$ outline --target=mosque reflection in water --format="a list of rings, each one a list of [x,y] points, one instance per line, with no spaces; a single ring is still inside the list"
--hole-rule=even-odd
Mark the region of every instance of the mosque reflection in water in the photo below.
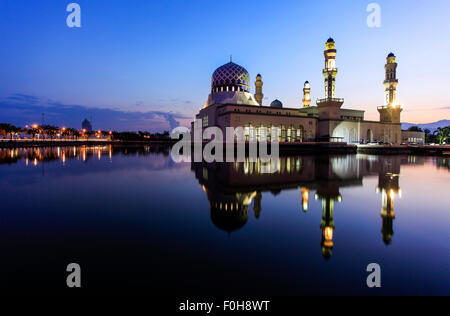
[[[322,218],[320,224],[322,235],[321,245],[323,258],[327,259],[331,258],[334,245],[333,235],[335,230],[334,213],[334,206],[343,200],[339,189],[348,187],[363,186],[363,177],[372,176],[378,176],[378,184],[376,191],[381,194],[382,205],[381,209],[382,227],[381,231],[383,240],[388,246],[391,242],[394,234],[393,223],[395,218],[394,205],[394,200],[401,195],[399,183],[400,165],[413,163],[424,164],[424,158],[414,157],[415,162],[405,156],[393,156],[383,157],[355,155],[351,156],[320,156],[280,157],[278,168],[278,172],[271,174],[261,173],[261,162],[251,162],[222,164],[192,163],[191,167],[206,194],[210,204],[210,213],[211,219],[215,226],[230,233],[243,227],[247,223],[252,201],[255,218],[260,218],[262,210],[262,193],[269,192],[276,195],[285,190],[298,190],[302,200],[300,208],[304,212],[308,211],[310,193],[316,191],[315,198],[322,201]]]
[[[435,159],[434,164],[439,168],[450,169],[450,160],[446,158],[428,158],[413,156],[376,156],[362,155],[328,156],[313,156],[280,157],[275,174],[262,173],[263,167],[260,161],[239,163],[191,163],[191,168],[207,196],[210,206],[210,217],[216,227],[230,233],[245,226],[252,206],[255,218],[260,218],[263,209],[262,194],[268,192],[277,195],[286,190],[297,190],[302,201],[299,210],[307,213],[312,192],[316,192],[313,198],[322,202],[322,218],[320,223],[322,255],[328,260],[332,255],[335,228],[334,215],[334,205],[344,200],[340,192],[342,188],[363,186],[364,177],[378,177],[378,184],[376,190],[381,199],[382,239],[387,246],[393,241],[395,216],[394,201],[401,196],[399,181],[401,165],[423,165],[426,159]],[[170,159],[170,146],[108,146],[86,146],[38,148],[0,149],[0,165],[22,163],[31,168],[53,162],[58,162],[64,165],[69,161],[84,161],[108,159],[112,163],[115,155],[137,156],[162,155]]]

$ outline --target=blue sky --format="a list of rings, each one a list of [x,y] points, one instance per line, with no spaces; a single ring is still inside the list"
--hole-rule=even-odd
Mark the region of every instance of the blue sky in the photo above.
[[[323,95],[322,75],[324,42],[331,36],[336,40],[338,52],[337,96],[345,98],[345,107],[366,110],[366,119],[377,119],[376,107],[384,101],[383,85],[385,57],[391,50],[398,56],[398,99],[404,106],[403,121],[423,123],[450,118],[450,98],[448,91],[450,65],[446,57],[450,44],[447,39],[450,29],[450,2],[445,0],[426,1],[377,1],[382,10],[381,28],[369,28],[366,23],[368,1],[341,0],[301,1],[208,1],[78,0],[82,13],[82,28],[68,28],[66,24],[66,7],[72,0],[0,0],[0,105],[3,109],[0,120],[22,125],[41,121],[40,112],[45,111],[48,124],[75,125],[85,117],[93,117],[95,128],[112,129],[121,120],[120,129],[134,129],[161,130],[173,125],[173,119],[185,126],[207,99],[212,72],[233,57],[233,61],[245,67],[253,78],[259,73],[263,74],[265,103],[279,98],[287,107],[300,107],[304,80],[311,81],[313,100]]]

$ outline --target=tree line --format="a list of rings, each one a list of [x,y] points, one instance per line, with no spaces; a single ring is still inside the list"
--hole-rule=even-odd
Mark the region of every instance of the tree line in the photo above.
[[[5,139],[13,140],[17,136],[23,133],[29,135],[34,141],[38,135],[42,135],[47,139],[52,139],[60,138],[77,140],[81,138],[86,138],[98,136],[101,137],[107,137],[112,140],[133,141],[158,140],[162,141],[171,139],[168,131],[161,133],[151,133],[146,131],[130,132],[104,131],[92,131],[80,130],[73,128],[68,128],[49,125],[37,125],[22,127],[18,127],[8,123],[0,123],[0,135]]]
[[[428,129],[423,130],[419,127],[417,126],[413,126],[408,129],[408,131],[419,132],[423,132],[425,133],[426,143],[430,144],[434,143],[435,144],[440,144],[440,145],[448,143],[450,139],[450,126],[437,128],[433,133]]]

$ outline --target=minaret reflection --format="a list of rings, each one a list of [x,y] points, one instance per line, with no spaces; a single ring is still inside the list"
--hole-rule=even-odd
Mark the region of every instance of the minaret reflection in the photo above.
[[[382,208],[381,212],[382,222],[382,227],[381,231],[383,236],[383,240],[386,245],[391,244],[394,233],[393,226],[393,222],[395,218],[394,205],[394,201],[397,196],[401,197],[401,190],[399,185],[400,163],[397,158],[391,157],[393,158],[386,158],[379,173],[379,183],[377,189],[382,195]]]
[[[284,205],[282,199],[286,197],[283,193],[293,189],[298,198],[298,206],[304,213],[316,208],[316,204],[309,203],[310,195],[321,201],[322,215],[320,223],[321,237],[320,245],[322,256],[327,260],[332,257],[335,246],[335,234],[334,209],[337,203],[342,201],[341,188],[363,187],[363,177],[379,176],[378,191],[382,193],[383,205],[381,213],[383,224],[382,230],[384,243],[389,244],[393,237],[394,203],[395,197],[401,195],[399,184],[400,164],[411,164],[406,156],[383,157],[364,155],[317,155],[313,156],[300,156],[280,157],[278,164],[278,171],[274,173],[262,173],[259,162],[209,163],[192,163],[191,168],[200,184],[204,188],[210,203],[211,219],[215,226],[228,232],[234,231],[243,227],[248,223],[250,208],[253,208],[255,218],[260,220],[264,206],[262,205],[263,195],[271,195],[280,201],[279,205]],[[373,211],[377,212],[380,210],[374,207]]]
[[[302,202],[302,208],[303,212],[307,212],[308,210],[309,200],[309,196],[310,190],[308,188],[304,187],[301,188]]]
[[[258,191],[254,199],[254,214],[256,219],[259,219],[261,211],[261,210],[262,193],[259,191]]]
[[[319,182],[318,190],[316,195],[316,199],[321,199],[322,203],[322,219],[320,224],[320,228],[322,231],[321,247],[322,251],[322,256],[327,260],[331,259],[332,254],[332,250],[334,246],[334,240],[333,242],[335,228],[334,217],[333,219],[334,207],[335,201],[340,202],[343,200],[339,192],[339,181],[329,181],[325,183],[323,182]]]

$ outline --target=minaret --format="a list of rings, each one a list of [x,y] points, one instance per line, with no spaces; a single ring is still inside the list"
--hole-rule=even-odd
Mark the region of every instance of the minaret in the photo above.
[[[335,98],[335,81],[338,71],[336,67],[336,56],[337,52],[335,48],[335,41],[331,38],[329,38],[326,44],[326,49],[324,53],[325,59],[325,67],[323,71],[323,75],[325,80],[325,98],[331,99]]]
[[[303,103],[303,107],[309,107],[311,103],[311,99],[310,94],[311,90],[310,85],[308,81],[306,81],[304,85],[303,92],[303,97],[302,101]]]
[[[396,103],[396,90],[398,83],[396,72],[398,64],[396,62],[396,56],[391,52],[387,57],[387,62],[385,66],[385,79],[383,83],[385,90],[385,105],[378,108],[380,115],[380,122],[387,123],[393,123],[400,124],[400,114],[402,111],[402,107]]]
[[[259,73],[256,78],[255,85],[255,96],[254,94],[255,99],[258,103],[258,104],[262,106],[263,98],[264,96],[262,90],[263,86],[262,77]]]
[[[325,98],[317,100],[317,104],[319,112],[319,120],[322,127],[319,128],[319,141],[331,141],[333,136],[336,125],[330,124],[330,120],[337,121],[342,119],[341,114],[341,108],[344,102],[344,100],[335,97],[335,92],[336,78],[338,71],[336,67],[336,56],[337,52],[335,48],[335,41],[331,38],[329,38],[325,45],[326,45],[326,50],[324,51],[325,61],[325,67],[322,72],[323,72],[325,87]]]
[[[386,102],[385,104],[389,107],[394,107],[396,104],[396,90],[398,82],[396,75],[397,66],[395,54],[390,53],[387,58],[387,62],[385,66],[385,70],[386,74],[384,83],[385,91],[385,98]]]

